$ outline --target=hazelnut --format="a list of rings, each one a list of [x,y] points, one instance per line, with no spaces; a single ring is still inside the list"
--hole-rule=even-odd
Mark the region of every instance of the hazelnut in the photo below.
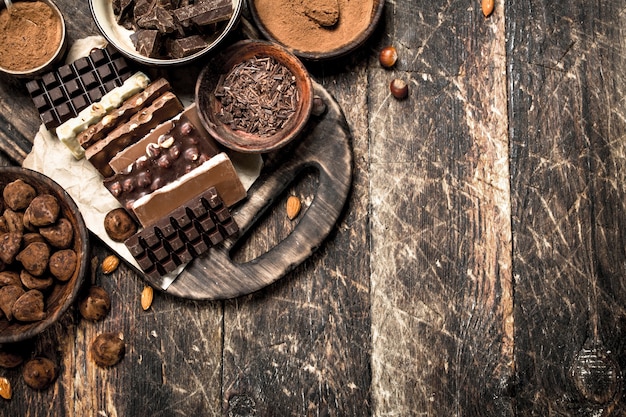
[[[15,259],[21,262],[24,268],[33,275],[38,276],[42,275],[46,270],[50,256],[50,249],[46,243],[39,242],[35,242],[28,245],[25,249],[18,253]]]
[[[380,51],[379,57],[379,61],[382,66],[386,68],[389,68],[394,66],[397,60],[397,52],[394,46],[387,46]]]
[[[78,257],[75,251],[71,249],[64,249],[56,252],[51,255],[49,261],[49,267],[50,273],[60,281],[64,282],[69,280],[73,275],[76,269],[78,261]]]
[[[95,321],[101,320],[109,313],[111,306],[111,301],[108,292],[103,288],[99,286],[91,286],[80,300],[78,304],[79,312],[85,319]]]
[[[92,343],[90,349],[91,357],[98,366],[105,367],[115,366],[123,357],[125,353],[125,343],[119,336],[113,333],[102,333],[95,338]]]
[[[400,99],[405,99],[408,95],[408,85],[404,80],[400,79],[393,79],[390,84],[390,89],[391,93],[395,98]]]
[[[137,232],[138,226],[126,210],[122,208],[117,208],[107,213],[104,220],[104,225],[106,233],[113,241],[122,242],[129,238]]]
[[[24,366],[22,374],[25,383],[33,389],[40,390],[46,389],[56,379],[57,373],[56,365],[49,359],[41,357],[30,359]]]
[[[60,210],[60,206],[58,200],[53,196],[49,194],[41,194],[33,199],[30,204],[26,209],[25,214],[29,216],[28,218],[31,225],[38,227],[51,225],[57,220]]]
[[[6,205],[11,209],[16,211],[26,209],[36,195],[36,190],[30,185],[19,179],[18,179],[8,184],[7,184],[3,191],[3,197]]]
[[[19,297],[12,306],[12,313],[14,318],[20,321],[27,322],[31,322],[43,320],[46,316],[44,309],[44,297],[40,290],[29,290]]]
[[[70,221],[65,218],[60,218],[55,224],[40,228],[39,232],[52,247],[63,249],[70,247],[74,237],[73,227]]]

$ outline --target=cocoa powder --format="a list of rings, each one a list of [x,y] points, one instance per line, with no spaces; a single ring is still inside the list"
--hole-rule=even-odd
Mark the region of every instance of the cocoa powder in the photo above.
[[[5,8],[0,11],[0,67],[14,71],[23,71],[39,67],[51,59],[58,48],[62,37],[62,23],[51,7],[45,3],[38,1],[33,2],[25,1],[14,2],[10,12]]]
[[[367,28],[370,23],[374,5],[374,0],[336,0],[332,2],[325,0],[254,0],[257,15],[264,26],[277,41],[289,47],[302,52],[311,53],[322,53],[332,51],[348,44]],[[327,26],[318,16],[331,16],[335,13],[338,8],[338,20],[333,26]]]

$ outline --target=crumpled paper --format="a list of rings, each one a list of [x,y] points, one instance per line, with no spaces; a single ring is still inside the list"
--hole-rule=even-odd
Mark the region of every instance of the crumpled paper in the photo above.
[[[64,188],[73,199],[81,212],[87,228],[128,263],[141,271],[141,269],[127,247],[122,243],[116,242],[110,239],[104,228],[104,218],[109,211],[121,207],[120,203],[103,185],[103,177],[85,158],[76,160],[67,147],[51,132],[42,125],[35,137],[32,149],[23,162],[23,167],[37,171],[51,178]],[[262,167],[262,160],[259,155],[230,153],[231,160],[246,190],[251,186],[258,177]],[[93,48],[101,48],[106,46],[106,40],[98,35],[78,40],[74,43],[68,52],[66,62],[70,63],[83,56],[87,56]],[[165,290],[184,269],[184,265],[175,271],[162,277],[161,289]]]

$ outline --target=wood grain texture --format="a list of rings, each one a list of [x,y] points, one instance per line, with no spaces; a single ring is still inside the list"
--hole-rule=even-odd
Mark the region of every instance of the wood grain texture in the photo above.
[[[469,7],[466,2],[413,2],[388,4],[385,38],[381,44],[389,43],[399,48],[400,61],[392,72],[371,66],[369,74],[371,89],[369,111],[371,138],[372,293],[373,375],[372,387],[376,416],[409,415],[515,415],[506,391],[513,376],[513,307],[507,125],[506,114],[504,20],[500,7],[490,19],[484,19],[478,1]],[[397,77],[405,79],[410,87],[409,98],[400,102],[389,94],[389,81]]]
[[[510,103],[513,231],[516,297],[516,344],[520,385],[517,398],[520,413],[531,415],[620,415],[621,387],[617,386],[624,364],[623,334],[624,300],[624,154],[624,105],[622,95],[624,80],[624,2],[596,4],[569,1],[558,3],[534,1],[510,3],[508,11],[509,21]],[[581,377],[580,370],[588,370],[586,379]]]

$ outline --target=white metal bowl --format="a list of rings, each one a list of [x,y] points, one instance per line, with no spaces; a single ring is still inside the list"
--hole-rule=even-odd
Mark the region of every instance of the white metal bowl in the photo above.
[[[147,57],[138,53],[129,36],[134,32],[127,29],[117,23],[116,17],[113,11],[111,0],[89,0],[90,8],[95,22],[103,36],[126,57],[135,61],[151,66],[177,66],[189,63],[198,59],[206,55],[214,49],[236,26],[240,17],[242,6],[244,0],[232,0],[233,4],[233,12],[230,18],[220,32],[216,33],[214,37],[206,48],[194,54],[180,58],[164,59]]]

